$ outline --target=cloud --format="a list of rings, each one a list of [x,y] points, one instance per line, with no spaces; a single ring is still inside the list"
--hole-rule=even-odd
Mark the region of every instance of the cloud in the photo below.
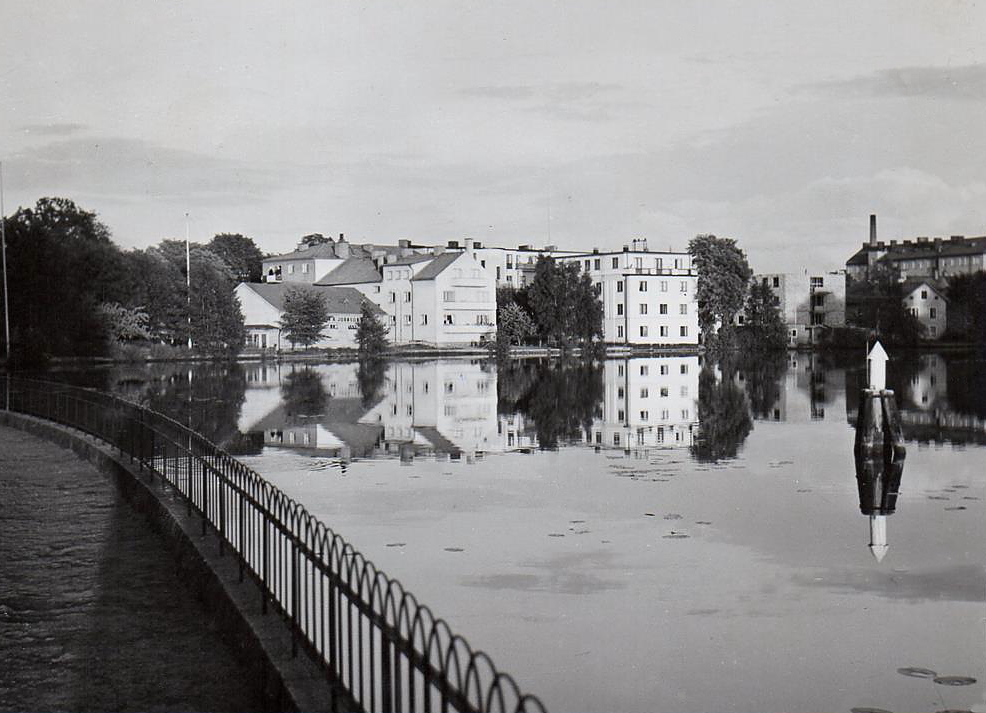
[[[602,121],[614,118],[631,107],[640,106],[640,102],[632,102],[621,99],[618,94],[624,87],[614,83],[588,82],[559,82],[537,85],[505,85],[470,87],[459,91],[459,96],[496,102],[513,102],[519,109],[557,119],[583,121]]]
[[[19,127],[19,130],[25,133],[40,136],[67,136],[78,132],[86,128],[86,125],[75,123],[52,123],[48,124],[38,124],[26,125]]]
[[[872,74],[848,79],[805,85],[804,89],[829,94],[872,97],[911,97],[979,102],[986,102],[986,63],[952,67],[906,67],[883,70]]]

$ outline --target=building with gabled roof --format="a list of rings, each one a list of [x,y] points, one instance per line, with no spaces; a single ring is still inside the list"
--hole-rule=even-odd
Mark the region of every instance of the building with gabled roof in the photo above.
[[[904,308],[920,322],[924,329],[923,338],[931,340],[940,339],[946,331],[947,317],[947,299],[944,293],[944,288],[931,280],[920,278],[911,278],[904,281],[901,286],[902,302]]]
[[[286,293],[292,289],[310,290],[322,294],[328,308],[329,320],[322,334],[322,339],[313,346],[320,348],[353,348],[357,346],[355,336],[361,317],[362,306],[366,299],[358,290],[348,287],[307,285],[303,283],[240,283],[233,291],[239,300],[244,318],[248,348],[279,350],[295,349],[295,345],[282,335],[281,324]],[[378,314],[382,316],[384,311],[374,307]]]

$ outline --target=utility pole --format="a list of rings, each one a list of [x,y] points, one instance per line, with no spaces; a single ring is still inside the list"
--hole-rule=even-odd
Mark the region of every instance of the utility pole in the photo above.
[[[9,307],[6,258],[5,221],[5,214],[3,196],[3,181],[2,162],[0,162],[0,245],[2,245],[3,298],[4,308],[5,341],[6,353],[6,360],[9,365],[11,355],[11,347],[9,317]]]
[[[186,301],[188,329],[188,349],[191,350],[193,346],[192,339],[191,299],[190,288],[190,256],[189,233],[189,215],[186,211],[185,218],[185,230],[186,234],[185,238],[186,258]]]

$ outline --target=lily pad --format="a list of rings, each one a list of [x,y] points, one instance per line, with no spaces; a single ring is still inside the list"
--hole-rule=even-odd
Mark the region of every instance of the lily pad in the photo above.
[[[393,543],[388,543],[384,546],[389,547],[403,547],[407,544],[403,542],[395,542]]]
[[[463,552],[464,550],[463,548],[457,547],[447,547],[443,549],[448,552]]]
[[[666,520],[678,520],[682,519],[682,515],[675,513],[670,513],[664,516],[665,521]]]
[[[933,679],[936,684],[951,686],[967,686],[976,683],[977,679],[971,677],[961,676],[938,676]]]
[[[934,671],[929,669],[917,667],[904,667],[897,669],[897,672],[905,676],[926,679],[934,679],[938,674]]]

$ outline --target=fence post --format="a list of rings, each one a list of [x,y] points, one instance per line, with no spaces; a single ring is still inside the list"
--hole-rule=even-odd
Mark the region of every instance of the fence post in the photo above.
[[[224,557],[226,531],[225,494],[225,477],[222,471],[217,470],[217,481],[219,514],[219,555]]]
[[[204,537],[207,533],[208,509],[208,493],[207,472],[209,469],[207,465],[203,462],[202,471],[202,534]]]
[[[262,558],[263,562],[262,569],[263,574],[262,579],[261,593],[262,597],[262,614],[267,614],[268,610],[267,593],[267,589],[269,585],[269,520],[265,504],[263,514],[263,532],[262,543],[263,547]]]
[[[381,647],[380,661],[381,673],[381,708],[382,713],[392,713],[393,709],[392,702],[392,674],[391,645],[383,627],[380,628]]]
[[[296,535],[292,532],[292,564],[291,568],[292,584],[292,593],[291,597],[292,607],[292,657],[296,657],[298,650],[297,638],[300,627],[300,616],[299,612],[300,606],[300,580],[298,548]]]

